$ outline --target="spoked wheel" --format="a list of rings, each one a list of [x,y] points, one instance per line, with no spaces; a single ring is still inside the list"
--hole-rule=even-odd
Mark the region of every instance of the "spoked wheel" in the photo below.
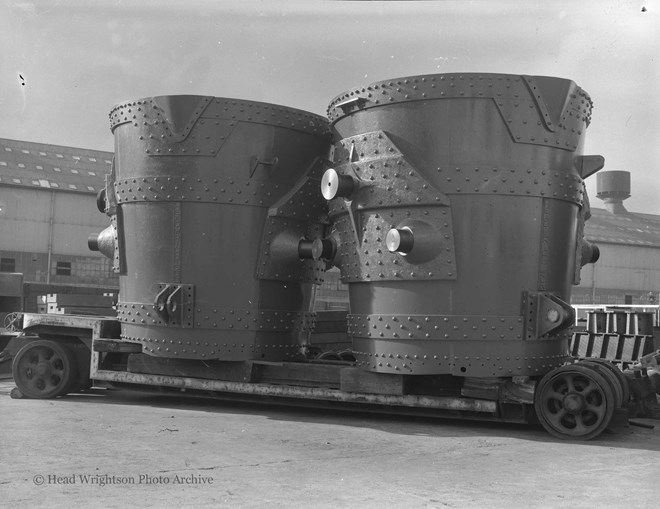
[[[535,393],[535,408],[538,419],[546,430],[555,437],[569,439],[589,440],[599,435],[608,425],[612,418],[616,404],[616,397],[609,381],[594,369],[588,366],[576,364],[561,367],[546,374],[540,382]]]
[[[50,340],[36,340],[22,347],[13,359],[12,370],[13,377],[17,387],[24,396],[35,399],[46,399],[53,398],[67,393],[76,381],[77,377],[77,369],[75,357],[67,346]]]
[[[617,379],[622,390],[622,398],[624,406],[628,404],[630,399],[630,389],[628,380],[621,370],[611,362],[605,359],[591,358],[581,362],[592,362],[597,364],[607,370],[611,372]]]
[[[593,369],[603,376],[609,383],[613,391],[615,398],[615,408],[622,408],[624,404],[624,390],[616,375],[603,364],[603,363],[589,359],[584,360],[579,362],[578,365],[584,365]]]

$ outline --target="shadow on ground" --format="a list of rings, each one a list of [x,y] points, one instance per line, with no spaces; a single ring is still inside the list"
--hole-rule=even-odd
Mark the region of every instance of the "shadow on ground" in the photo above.
[[[261,398],[247,401],[234,398],[222,398],[197,392],[176,392],[158,389],[140,390],[104,388],[93,388],[83,393],[67,395],[56,400],[57,404],[74,405],[91,403],[109,405],[152,407],[221,414],[257,415],[280,421],[321,423],[364,428],[371,428],[396,435],[411,435],[441,437],[457,437],[486,436],[494,438],[508,438],[547,443],[570,443],[550,435],[537,424],[517,424],[442,417],[395,415],[382,410],[370,411],[347,409],[341,404],[335,404],[330,407],[309,406],[309,402],[288,400],[283,403],[277,398]],[[660,422],[651,420],[640,420],[644,424],[655,427],[651,429],[631,426],[616,432],[606,431],[594,440],[576,442],[582,445],[660,451]],[[0,380],[0,399],[9,397],[14,384],[11,379]]]

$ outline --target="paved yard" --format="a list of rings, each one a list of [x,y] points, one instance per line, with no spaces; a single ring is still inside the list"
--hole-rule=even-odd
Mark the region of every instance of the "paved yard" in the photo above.
[[[0,380],[0,494],[3,507],[123,507],[334,508],[446,508],[645,508],[657,506],[660,477],[660,421],[653,430],[633,426],[618,434],[605,434],[588,443],[558,441],[537,427],[385,416],[229,402],[139,392],[96,390],[55,400],[10,400],[11,380]]]

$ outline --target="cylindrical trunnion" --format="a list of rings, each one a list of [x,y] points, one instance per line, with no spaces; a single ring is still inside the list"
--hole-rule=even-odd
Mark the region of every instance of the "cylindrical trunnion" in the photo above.
[[[557,78],[491,74],[447,74],[409,77],[380,82],[346,92],[331,102],[328,113],[334,128],[334,163],[324,175],[321,192],[330,200],[331,238],[336,245],[335,264],[341,268],[342,280],[349,285],[350,305],[349,330],[360,366],[370,371],[406,374],[449,374],[474,377],[541,375],[564,362],[568,353],[568,327],[574,322],[570,302],[571,285],[578,282],[583,248],[583,223],[589,213],[582,179],[602,167],[601,156],[581,156],[584,130],[589,123],[592,103],[588,95],[571,81]]]
[[[325,118],[282,106],[233,99],[196,96],[161,96],[120,104],[109,114],[115,138],[115,157],[112,177],[107,186],[106,211],[113,219],[115,266],[120,275],[120,299],[118,310],[123,340],[142,343],[144,352],[156,356],[195,359],[247,360],[252,359],[281,360],[293,357],[307,340],[314,321],[313,305],[315,285],[322,280],[324,264],[309,257],[303,261],[299,244],[322,239],[327,219],[327,203],[317,192],[330,143],[329,124]]]

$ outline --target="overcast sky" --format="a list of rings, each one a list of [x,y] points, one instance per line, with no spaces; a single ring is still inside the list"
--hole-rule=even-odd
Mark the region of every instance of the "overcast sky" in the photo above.
[[[238,98],[282,104],[324,115],[329,102],[343,91],[375,81],[411,75],[459,72],[489,72],[555,76],[572,79],[590,94],[595,104],[584,153],[604,155],[607,169],[632,171],[632,197],[624,203],[630,211],[660,214],[660,0],[638,1],[450,1],[394,2],[238,1],[4,0],[0,8],[0,137],[5,138],[112,151],[113,144],[107,113],[118,102],[156,95],[196,94]],[[595,198],[595,176],[588,188],[595,208],[603,203]]]

